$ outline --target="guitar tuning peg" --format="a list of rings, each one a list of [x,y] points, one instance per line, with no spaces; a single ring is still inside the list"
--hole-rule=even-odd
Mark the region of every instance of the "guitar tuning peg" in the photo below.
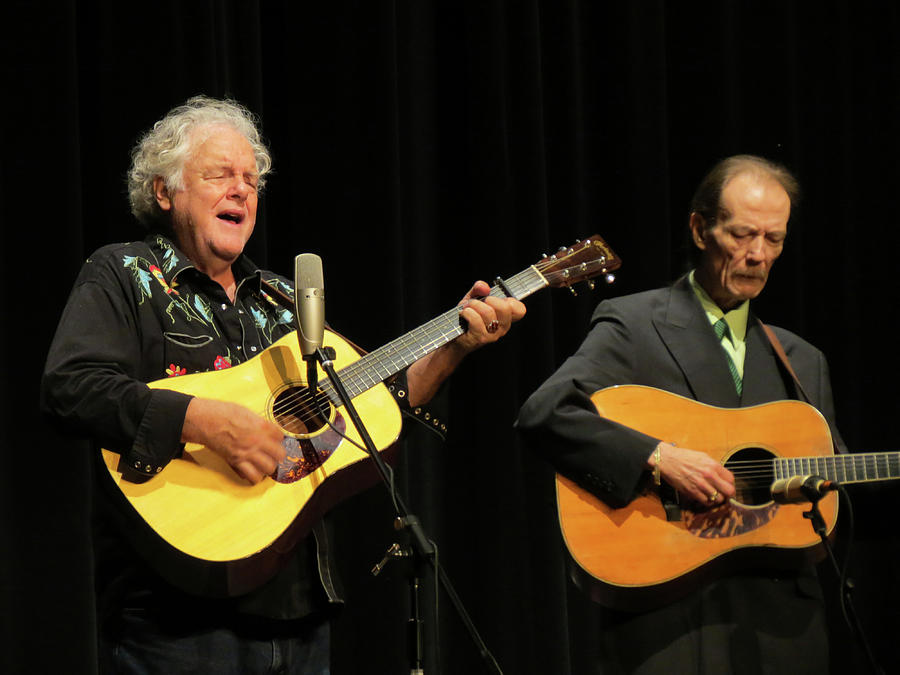
[[[544,253],[541,255],[542,259],[547,259],[548,257],[549,256],[545,253]]]
[[[594,290],[596,286],[595,282],[593,280],[589,280],[587,283],[588,286],[590,290]]]
[[[574,287],[570,286],[569,285],[568,289],[571,293],[573,296],[577,296],[578,294]]]
[[[607,284],[612,284],[615,280],[615,275],[610,273],[605,276],[605,280]]]

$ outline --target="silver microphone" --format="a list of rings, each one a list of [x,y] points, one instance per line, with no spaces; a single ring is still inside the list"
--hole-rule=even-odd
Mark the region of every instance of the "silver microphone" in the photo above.
[[[295,318],[301,353],[305,359],[315,354],[316,350],[321,347],[324,339],[324,284],[321,258],[317,254],[307,253],[295,256]]]
[[[773,500],[778,503],[784,504],[810,502],[824,496],[829,492],[838,489],[838,484],[834,482],[815,475],[808,475],[804,476],[793,476],[789,478],[776,480],[771,487],[771,495]]]

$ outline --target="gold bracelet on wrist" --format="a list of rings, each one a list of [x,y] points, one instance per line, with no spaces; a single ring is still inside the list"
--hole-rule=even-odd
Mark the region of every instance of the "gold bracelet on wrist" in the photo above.
[[[656,446],[654,453],[654,458],[655,464],[653,468],[653,481],[656,486],[660,486],[661,484],[660,463],[661,465],[661,443]]]

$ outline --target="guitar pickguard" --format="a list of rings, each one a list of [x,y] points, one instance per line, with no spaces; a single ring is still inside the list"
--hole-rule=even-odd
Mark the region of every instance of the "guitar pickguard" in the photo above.
[[[694,511],[684,510],[684,523],[687,531],[698,537],[706,539],[714,539],[739,536],[760,528],[772,521],[778,509],[778,505],[773,503],[760,507],[751,507],[735,502],[727,502],[716,507],[702,511]]]
[[[778,504],[772,502],[769,487],[774,480],[770,461],[775,457],[775,452],[751,443],[730,452],[724,463],[726,467],[735,471],[735,498],[715,507],[698,511],[685,510],[683,521],[688,532],[700,538],[711,539],[734,537],[751,532],[763,527],[773,520],[778,510]],[[739,467],[756,461],[757,467],[753,476],[749,478],[742,475]]]
[[[309,437],[298,437],[291,435],[285,435],[282,442],[287,454],[285,458],[278,466],[272,478],[277,482],[286,484],[295,482],[310,474],[324,464],[340,443],[346,428],[345,420],[339,412],[335,412],[332,425],[322,433]]]

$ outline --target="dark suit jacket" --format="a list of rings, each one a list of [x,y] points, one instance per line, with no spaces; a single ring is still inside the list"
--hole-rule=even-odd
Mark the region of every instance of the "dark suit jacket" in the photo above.
[[[756,317],[751,313],[748,324],[742,397],[737,395],[723,350],[686,277],[673,286],[602,302],[596,309],[589,334],[578,350],[525,402],[516,424],[529,446],[547,458],[558,472],[566,475],[616,508],[633,500],[647,475],[647,461],[658,440],[599,416],[589,397],[596,390],[618,384],[639,384],[662,389],[715,406],[738,407],[797,397],[792,379],[783,370]],[[678,602],[639,615],[605,610],[596,613],[597,629],[579,646],[579,635],[571,636],[573,652],[588,660],[591,672],[615,673],[728,672],[781,673],[795,669],[797,653],[803,653],[811,672],[826,672],[827,644],[821,593],[811,568],[789,573],[755,570],[724,578],[703,587]],[[844,450],[835,425],[827,363],[821,352],[788,330],[774,329],[807,395],[828,421],[838,449]],[[666,555],[660,549],[647,554]]]
[[[797,397],[791,377],[785,373],[752,310],[748,323],[742,397],[738,397],[727,364],[727,358],[686,276],[672,286],[602,302],[595,311],[590,332],[579,349],[525,402],[516,425],[530,446],[547,458],[559,472],[570,477],[612,506],[623,506],[633,499],[647,469],[646,462],[659,440],[599,417],[589,397],[594,391],[617,384],[637,384],[655,387],[719,407],[738,407]],[[826,360],[819,350],[789,331],[774,328],[807,395],[827,420],[839,449],[844,446],[835,426],[833,402]]]

